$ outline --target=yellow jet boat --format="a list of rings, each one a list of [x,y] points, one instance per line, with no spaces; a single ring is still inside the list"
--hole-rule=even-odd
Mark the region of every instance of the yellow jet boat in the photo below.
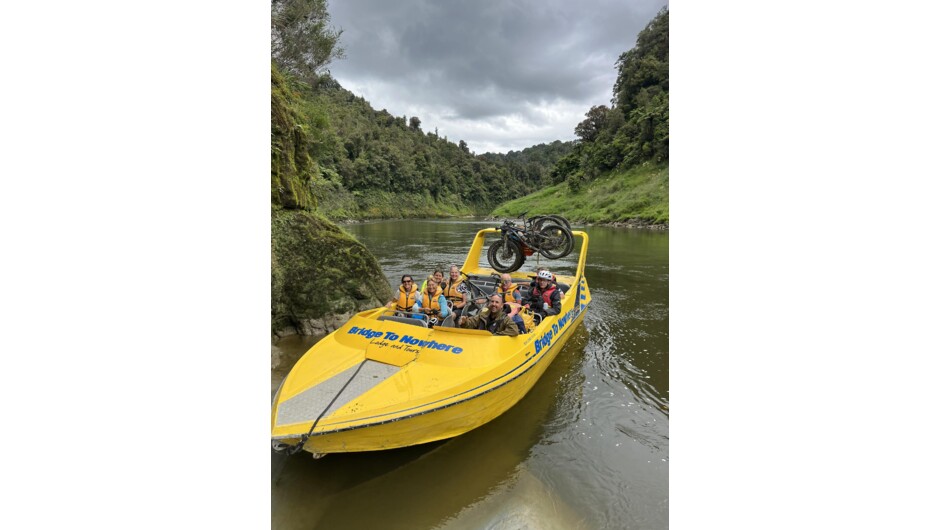
[[[532,388],[582,320],[591,298],[584,272],[588,243],[587,233],[572,230],[573,237],[582,239],[575,276],[555,276],[559,287],[563,292],[561,313],[542,319],[531,332],[512,337],[491,335],[488,331],[454,328],[452,322],[428,328],[426,321],[395,314],[394,310],[382,307],[355,314],[347,323],[315,344],[294,366],[275,394],[271,415],[272,445],[276,451],[293,453],[303,449],[317,457],[331,453],[369,451],[404,447],[455,437],[487,423],[513,406]],[[479,267],[485,235],[499,232],[495,229],[479,230],[461,270],[477,290],[496,289],[495,270]],[[524,292],[528,290],[530,276],[518,272],[511,275]]]

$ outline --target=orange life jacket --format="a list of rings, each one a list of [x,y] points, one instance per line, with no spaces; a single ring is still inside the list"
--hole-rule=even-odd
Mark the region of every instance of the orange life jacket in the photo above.
[[[446,284],[444,288],[443,293],[446,299],[454,302],[456,308],[463,305],[463,294],[457,290],[462,283],[462,278]],[[456,305],[460,303],[460,306]]]
[[[399,297],[397,302],[396,309],[400,311],[410,311],[415,303],[418,290],[416,285],[412,282],[411,291],[406,292],[403,285],[399,285]]]
[[[514,296],[515,291],[518,289],[518,285],[512,283],[508,290],[503,290],[503,285],[504,284],[500,283],[497,288],[497,294],[504,296],[504,302],[511,303],[517,302]]]
[[[441,310],[440,301],[441,290],[439,286],[433,294],[429,294],[426,290],[422,292],[423,297],[422,304],[422,308],[429,308],[432,310],[432,314],[439,314]]]

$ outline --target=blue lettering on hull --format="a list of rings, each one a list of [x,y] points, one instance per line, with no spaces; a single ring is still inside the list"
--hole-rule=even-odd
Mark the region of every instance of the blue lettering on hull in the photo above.
[[[399,335],[393,332],[384,332],[385,339],[395,341],[409,345],[442,351],[446,351],[455,354],[459,354],[463,352],[462,348],[432,340],[422,340],[406,335],[399,338]],[[353,326],[346,334],[358,335],[362,336],[370,340],[382,336],[383,332],[374,330],[367,328],[361,328],[357,326]],[[384,347],[385,345],[381,343],[377,346]]]

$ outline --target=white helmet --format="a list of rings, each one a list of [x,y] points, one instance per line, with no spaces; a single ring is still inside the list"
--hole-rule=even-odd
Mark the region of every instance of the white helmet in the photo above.
[[[553,277],[550,271],[546,270],[543,270],[538,272],[538,278],[545,279],[550,281],[554,278]]]

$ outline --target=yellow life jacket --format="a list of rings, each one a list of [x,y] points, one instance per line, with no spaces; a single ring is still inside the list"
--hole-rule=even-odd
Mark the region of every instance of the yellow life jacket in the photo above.
[[[535,328],[534,317],[533,313],[530,309],[525,307],[521,307],[518,314],[522,319],[524,323],[527,332],[531,331]]]
[[[458,287],[462,284],[463,279],[459,279],[451,283],[446,284],[443,293],[446,299],[455,303],[455,307],[460,307],[463,303],[463,294],[458,291]],[[457,305],[459,302],[460,306]]]
[[[422,307],[431,309],[433,314],[439,314],[441,310],[440,301],[441,290],[439,286],[433,294],[429,294],[426,290],[422,292],[423,296]]]
[[[508,290],[503,290],[502,283],[500,283],[497,288],[497,294],[504,296],[504,302],[509,303],[515,303],[514,292],[518,289],[518,285],[512,283]]]
[[[415,303],[418,291],[417,286],[412,282],[412,288],[409,292],[405,292],[403,284],[399,286],[399,295],[396,307],[397,310],[402,311],[410,311]]]

